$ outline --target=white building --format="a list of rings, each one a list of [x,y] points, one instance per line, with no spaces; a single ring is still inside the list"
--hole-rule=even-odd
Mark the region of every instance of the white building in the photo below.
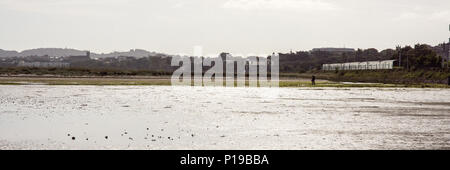
[[[360,62],[342,63],[328,64],[324,64],[322,68],[322,70],[328,71],[339,70],[374,70],[393,69],[394,64],[395,60],[386,60],[382,61],[374,61]]]
[[[30,67],[47,68],[65,68],[70,66],[70,63],[62,62],[30,62],[20,61],[18,64],[19,67]]]

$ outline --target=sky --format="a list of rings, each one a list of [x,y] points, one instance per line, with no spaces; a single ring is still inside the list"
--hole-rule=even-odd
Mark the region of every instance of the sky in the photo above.
[[[305,50],[320,47],[376,48],[378,49],[393,48],[397,45],[413,45],[417,43],[425,43],[435,45],[447,41],[450,36],[449,28],[450,20],[450,0],[281,0],[0,0],[0,49],[21,51],[26,49],[41,48],[72,48],[102,53],[117,51],[127,51],[131,49],[141,49],[172,54],[192,54],[194,46],[202,46],[204,53],[230,52],[236,54],[269,54],[273,52],[283,52]]]

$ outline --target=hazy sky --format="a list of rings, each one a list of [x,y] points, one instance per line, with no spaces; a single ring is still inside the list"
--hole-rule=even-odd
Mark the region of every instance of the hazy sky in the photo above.
[[[0,49],[19,50],[42,47],[73,48],[98,52],[125,51],[136,48],[168,53],[192,53],[193,46],[202,45],[205,53],[216,53],[224,51],[243,54],[254,53],[286,52],[290,50],[308,50],[315,47],[340,47],[365,48],[374,47],[379,49],[395,47],[396,44],[411,45],[418,43],[438,44],[449,38],[450,0],[286,0],[0,0]]]

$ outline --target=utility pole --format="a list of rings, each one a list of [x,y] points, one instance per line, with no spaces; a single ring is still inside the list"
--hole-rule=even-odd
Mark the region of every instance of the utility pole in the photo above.
[[[409,55],[407,55],[407,69],[409,72]]]
[[[448,67],[448,63],[445,63],[448,61],[449,55],[449,51],[447,45],[448,44],[444,41],[442,45],[443,50],[443,54],[444,54],[442,57],[442,68]]]
[[[402,50],[400,49],[402,49],[400,45],[398,45],[397,48],[399,55],[399,67],[401,67],[402,57]]]
[[[447,68],[449,68],[450,56],[450,39],[449,37],[449,42],[447,46],[446,45],[447,49],[447,54],[446,52],[447,56],[447,62],[446,60],[447,64],[446,62]]]

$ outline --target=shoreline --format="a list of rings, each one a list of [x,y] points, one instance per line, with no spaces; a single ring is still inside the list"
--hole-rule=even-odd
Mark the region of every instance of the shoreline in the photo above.
[[[47,75],[18,75],[10,76],[0,75],[0,85],[83,85],[106,86],[171,86],[171,76],[73,76],[69,77],[65,76]],[[279,86],[283,88],[290,87],[334,87],[361,88],[365,87],[382,88],[450,88],[450,86],[443,84],[389,84],[377,83],[355,82],[338,82],[321,79],[316,81],[316,86],[312,86],[310,80],[303,78],[281,77],[280,78]]]

